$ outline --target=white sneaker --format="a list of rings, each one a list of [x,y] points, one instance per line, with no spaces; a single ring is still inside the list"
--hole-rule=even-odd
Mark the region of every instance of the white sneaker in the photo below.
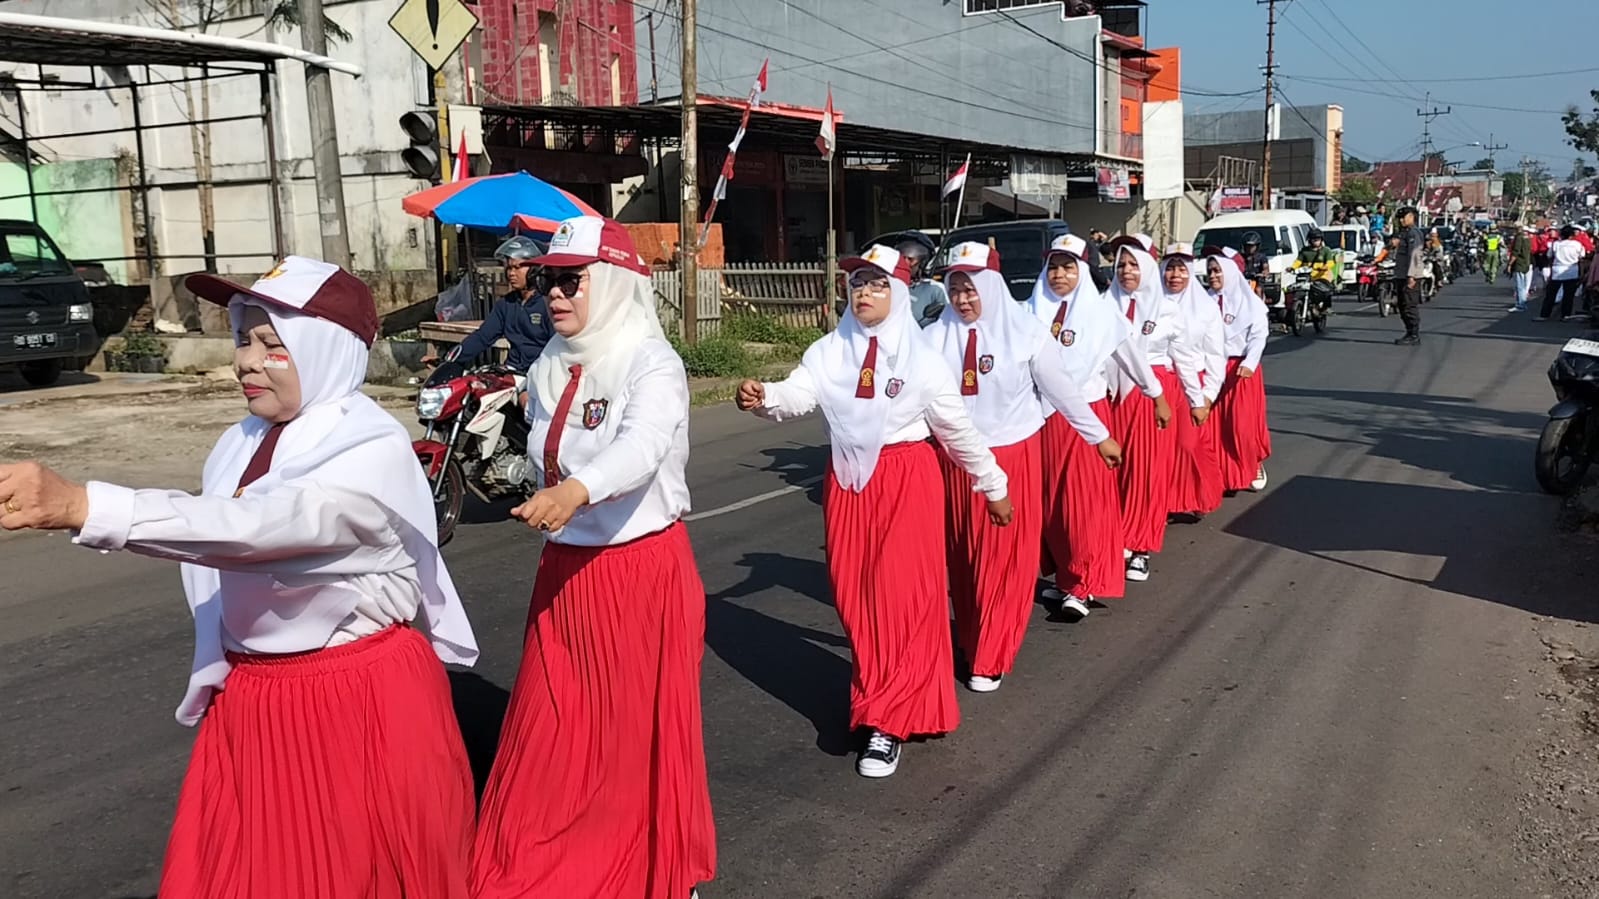
[[[1124,549],[1124,561],[1129,560],[1133,557],[1134,553],[1129,549]]]
[[[1061,604],[1061,611],[1069,616],[1073,616],[1075,621],[1079,621],[1087,617],[1090,613],[1090,607],[1086,599],[1072,595],[1065,598]]]
[[[895,774],[900,759],[901,743],[898,739],[874,729],[870,735],[865,748],[858,757],[857,771],[860,776],[871,778],[885,778]]]
[[[997,691],[1000,687],[1003,675],[985,676],[974,675],[967,680],[967,686],[971,691],[979,693],[989,693]]]
[[[1268,483],[1268,475],[1263,465],[1258,468],[1257,476],[1251,481],[1250,490],[1257,492],[1264,489]]]
[[[1136,582],[1145,582],[1150,578],[1149,563],[1149,555],[1145,553],[1134,553],[1127,562],[1126,573],[1126,580]]]

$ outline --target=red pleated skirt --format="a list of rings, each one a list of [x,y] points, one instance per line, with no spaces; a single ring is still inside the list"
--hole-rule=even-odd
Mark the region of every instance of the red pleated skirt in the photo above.
[[[960,714],[955,696],[944,536],[944,493],[938,487],[941,477],[935,451],[927,442],[885,446],[872,476],[860,494],[839,486],[830,468],[824,480],[824,514],[828,570],[837,611],[852,649],[851,727],[874,727],[896,738],[947,733],[959,726]]]
[[[1121,598],[1125,592],[1125,572],[1117,473],[1106,465],[1096,450],[1069,425],[1063,415],[1054,414],[1047,420],[1043,434],[1044,542],[1058,590],[1082,598]],[[1090,406],[1112,434],[1118,434],[1112,402],[1102,398]]]
[[[944,478],[946,521],[946,554],[958,644],[974,675],[993,676],[1010,672],[1025,634],[1033,604],[1035,580],[1041,546],[1043,495],[1041,483],[1041,434],[1036,434],[1015,444],[991,448],[999,464],[1007,474],[1014,519],[1005,528],[994,525],[988,515],[986,497],[974,490],[974,480],[943,452],[939,456]]]
[[[359,641],[324,650],[285,656],[229,655],[234,667],[200,725],[178,804],[159,889],[162,899],[397,899],[421,896],[461,899],[468,896],[468,863],[473,831],[473,782],[443,666],[422,634],[408,626],[395,626]]]
[[[617,547],[578,547],[546,542],[538,565],[521,664],[483,801],[472,859],[473,899],[557,896],[578,899],[680,899],[715,873],[715,844],[702,732],[700,676],[705,630],[705,593],[685,526],[677,525]]]
[[[1178,391],[1179,402],[1173,405],[1177,448],[1173,469],[1173,481],[1169,513],[1209,514],[1220,507],[1224,493],[1219,458],[1216,418],[1214,414],[1208,417],[1204,425],[1197,428],[1192,421],[1191,407],[1184,392]]]
[[[1135,552],[1155,553],[1162,549],[1168,516],[1176,455],[1176,421],[1164,429],[1157,426],[1154,401],[1136,390],[1115,405],[1116,434],[1123,448],[1123,465],[1117,470],[1121,509],[1121,529],[1124,548]],[[1171,368],[1157,367],[1155,371],[1175,418],[1186,413],[1186,401],[1181,396],[1183,388]]]
[[[1237,370],[1242,360],[1236,357],[1228,360],[1226,381],[1216,404],[1216,413],[1220,463],[1224,488],[1232,491],[1249,489],[1261,465],[1271,455],[1271,444],[1267,418],[1267,403],[1262,372],[1257,369],[1253,378],[1242,379],[1237,376]]]

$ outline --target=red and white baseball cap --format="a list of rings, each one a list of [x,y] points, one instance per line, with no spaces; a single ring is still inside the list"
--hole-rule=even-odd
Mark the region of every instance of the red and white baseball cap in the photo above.
[[[1192,244],[1187,242],[1174,242],[1166,246],[1163,258],[1180,258],[1191,261],[1195,259],[1194,249]]]
[[[896,250],[880,244],[872,244],[861,256],[845,258],[839,261],[840,268],[846,272],[852,272],[858,269],[869,266],[873,267],[909,286],[911,278],[909,262]]]
[[[598,262],[608,263],[642,274],[648,274],[648,270],[637,253],[635,244],[626,228],[613,220],[590,216],[568,218],[560,222],[550,241],[546,254],[537,259],[538,264],[546,267],[575,268]]]
[[[951,248],[947,262],[943,269],[947,272],[964,272],[971,273],[984,270],[1000,271],[1000,256],[997,250],[985,243],[968,241],[957,244]]]
[[[248,288],[213,274],[199,273],[185,278],[185,286],[198,297],[222,306],[228,306],[236,295],[242,295],[285,310],[325,320],[340,326],[354,334],[370,347],[379,331],[379,320],[370,288],[361,280],[337,265],[305,257],[291,255],[285,258]]]
[[[1087,242],[1082,238],[1072,234],[1068,234],[1056,237],[1045,251],[1045,258],[1055,254],[1066,254],[1080,260],[1084,258],[1087,252]]]
[[[1113,255],[1122,248],[1129,248],[1138,250],[1154,255],[1154,240],[1146,234],[1140,233],[1133,234],[1118,236],[1107,243],[1104,248],[1105,253]]]

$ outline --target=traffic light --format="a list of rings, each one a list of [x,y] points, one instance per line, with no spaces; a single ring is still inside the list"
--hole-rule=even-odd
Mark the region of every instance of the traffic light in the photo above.
[[[402,160],[413,176],[436,184],[441,183],[439,137],[434,115],[414,111],[403,114],[398,121],[410,140],[410,145],[401,152]]]

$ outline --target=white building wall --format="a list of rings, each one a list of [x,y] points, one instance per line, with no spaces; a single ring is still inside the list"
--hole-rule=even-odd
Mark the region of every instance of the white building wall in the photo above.
[[[407,174],[398,154],[408,143],[398,124],[399,117],[427,100],[427,71],[387,24],[395,3],[359,0],[329,4],[326,14],[354,36],[349,43],[330,46],[329,54],[364,68],[360,79],[337,73],[332,76],[353,266],[360,270],[431,269],[431,226],[402,212],[399,198],[427,186]],[[280,195],[288,252],[317,256],[321,251],[303,64],[279,62],[274,95],[278,166],[285,185]],[[218,260],[223,272],[258,273],[271,266],[272,235],[268,188],[263,184],[215,189],[216,249],[219,254],[254,253],[248,258]],[[31,135],[133,126],[132,96],[124,88],[93,91],[22,91]],[[202,247],[198,191],[187,186],[151,192],[152,219],[160,253],[195,254],[195,258],[173,259],[162,268],[166,274],[200,268]],[[215,180],[267,178],[265,135],[259,120],[212,125],[212,161]],[[152,11],[151,0],[10,0],[8,11],[163,27],[168,23]],[[195,161],[188,126],[147,130],[144,149],[151,184],[194,181]],[[212,118],[259,114],[262,97],[259,77],[248,75],[212,81],[208,87]],[[136,153],[132,131],[112,135],[43,141],[38,149],[48,158],[113,158]],[[142,86],[141,114],[146,125],[189,122],[181,86]],[[300,46],[298,30],[274,31],[257,15],[219,23],[209,33]],[[83,68],[44,69],[69,81],[83,81],[92,76]],[[151,68],[151,81],[181,77],[182,70]],[[36,78],[35,66],[16,66],[17,77]],[[0,122],[15,118],[6,102],[0,102]],[[197,115],[203,84],[192,84]],[[121,226],[133,231],[131,218]],[[182,0],[179,10],[194,6]],[[146,80],[142,69],[133,78]]]

